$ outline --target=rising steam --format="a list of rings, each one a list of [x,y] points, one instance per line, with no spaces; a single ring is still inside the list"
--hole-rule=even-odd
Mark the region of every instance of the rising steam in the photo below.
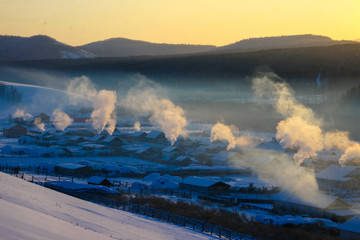
[[[85,97],[89,99],[93,104],[94,109],[91,115],[91,118],[93,123],[93,127],[99,134],[105,129],[110,135],[114,132],[116,124],[115,106],[117,99],[115,91],[101,90],[97,91],[91,81],[87,77],[84,76],[73,79],[69,84],[67,90],[74,93]]]
[[[253,81],[253,86],[256,96],[261,97],[265,97],[273,101],[276,111],[286,118],[278,123],[276,137],[285,148],[297,148],[297,153],[293,155],[297,165],[301,164],[305,158],[316,157],[317,153],[325,149],[329,149],[336,148],[342,151],[343,153],[339,160],[339,164],[343,165],[348,161],[360,158],[360,145],[356,142],[350,140],[347,132],[342,132],[338,131],[334,132],[323,132],[322,128],[322,119],[316,117],[313,111],[296,100],[290,87],[284,82],[276,82],[271,79],[279,78],[275,74],[267,75],[261,78],[255,78]]]
[[[29,113],[25,113],[25,111],[21,109],[17,109],[15,112],[15,113],[12,114],[12,117],[15,118],[21,119],[25,121],[32,119],[34,117]]]
[[[35,126],[41,130],[42,132],[45,131],[45,125],[42,121],[41,118],[37,117],[39,118],[35,118],[35,120],[33,124]]]
[[[134,125],[134,130],[138,132],[141,130],[141,123],[139,122],[135,122]]]
[[[235,137],[233,134],[233,131],[237,131],[236,127],[232,126],[228,126],[221,123],[217,123],[212,127],[211,132],[210,140],[213,141],[220,140],[224,140],[228,141],[227,150],[240,146],[255,146],[256,144],[255,140],[252,136],[248,135],[244,135],[239,137]]]
[[[64,131],[66,127],[67,127],[72,124],[73,120],[67,114],[63,112],[59,109],[55,109],[53,112],[53,116],[54,118],[53,123],[56,129],[62,131]]]
[[[180,134],[185,134],[184,129],[187,124],[184,112],[182,108],[176,105],[168,99],[160,97],[159,94],[155,88],[147,86],[145,81],[141,81],[136,86],[129,91],[125,99],[121,103],[124,107],[137,112],[148,113],[152,114],[150,121],[160,126],[166,137],[173,145]]]

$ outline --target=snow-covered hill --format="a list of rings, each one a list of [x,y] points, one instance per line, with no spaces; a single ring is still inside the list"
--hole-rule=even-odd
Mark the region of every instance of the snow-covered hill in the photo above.
[[[15,112],[15,110],[19,108],[24,110],[33,114],[37,114],[43,112],[49,114],[51,114],[55,108],[66,109],[77,109],[81,106],[86,107],[91,106],[91,102],[87,99],[81,96],[61,90],[46,87],[24,84],[0,81],[0,85],[12,86],[17,92],[21,94],[20,102],[14,103],[10,103],[6,101],[0,100],[0,116],[6,117],[7,115]]]
[[[131,213],[105,207],[88,202],[42,187],[0,172],[0,238],[9,240],[14,239],[54,239],[85,239],[90,240],[94,239],[98,240],[103,239],[137,239],[141,240],[152,239],[156,240],[167,239],[180,239],[194,240],[207,239],[215,239],[213,237],[176,226],[144,218]]]

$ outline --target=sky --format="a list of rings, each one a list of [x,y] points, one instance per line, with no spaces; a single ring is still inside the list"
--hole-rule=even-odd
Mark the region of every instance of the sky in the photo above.
[[[129,0],[0,0],[0,35],[31,36],[41,34],[50,36],[62,42],[75,46],[110,38],[119,37],[162,43],[208,44],[220,46],[232,43],[246,38],[303,34],[313,34],[327,36],[337,40],[349,40],[360,39],[360,0],[354,0],[254,0]]]

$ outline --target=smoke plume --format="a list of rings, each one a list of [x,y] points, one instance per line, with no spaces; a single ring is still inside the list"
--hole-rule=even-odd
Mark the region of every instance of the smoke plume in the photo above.
[[[54,121],[53,122],[54,125],[57,130],[64,131],[66,127],[67,127],[72,124],[73,120],[67,114],[63,112],[59,109],[55,109],[53,112]]]
[[[294,159],[297,165],[301,164],[305,158],[316,157],[318,152],[335,148],[341,150],[343,153],[339,160],[339,164],[343,165],[348,161],[360,158],[360,145],[356,142],[350,140],[347,132],[335,131],[337,132],[324,132],[322,129],[323,122],[321,118],[316,117],[312,109],[303,105],[296,100],[292,91],[286,82],[276,82],[272,79],[278,79],[277,75],[272,74],[259,78],[253,79],[253,88],[257,97],[266,98],[273,102],[275,109],[286,119],[279,122],[276,128],[277,129],[276,138],[280,140],[281,145],[286,148],[296,148],[298,153],[294,154]]]
[[[25,113],[25,111],[21,109],[17,109],[13,115],[12,113],[12,117],[15,118],[21,119],[25,121],[32,119],[34,117],[29,113]]]
[[[252,149],[250,150],[244,150],[241,155],[237,155],[238,159],[235,164],[242,167],[250,167],[257,173],[260,179],[275,186],[281,185],[283,189],[304,201],[312,204],[316,206],[320,205],[325,200],[325,196],[319,192],[318,185],[313,170],[308,169],[301,166],[297,166],[292,160],[284,154]]]
[[[136,112],[145,113],[149,113],[152,115],[150,119],[155,124],[160,126],[166,137],[173,145],[180,134],[185,135],[184,129],[187,123],[184,112],[182,108],[176,105],[170,100],[159,96],[160,94],[155,88],[147,86],[149,81],[140,81],[134,88],[130,89],[125,99],[121,103],[124,107]]]
[[[136,122],[135,121],[134,126],[135,131],[139,132],[141,130],[141,126],[140,122]]]
[[[35,118],[35,120],[33,124],[35,126],[41,130],[42,132],[45,131],[45,125],[42,121],[41,118],[37,117],[39,118]]]
[[[220,140],[224,140],[228,141],[227,150],[240,146],[255,146],[256,144],[255,140],[252,136],[248,135],[244,135],[239,137],[235,137],[233,134],[233,131],[237,131],[236,127],[232,126],[228,126],[221,123],[217,123],[212,127],[211,132],[210,140],[213,141]]]
[[[93,104],[94,109],[91,115],[91,119],[93,123],[93,127],[99,134],[105,129],[110,135],[115,131],[116,122],[115,105],[117,100],[116,91],[103,90],[97,91],[91,81],[87,77],[83,76],[74,79],[70,82],[68,86],[67,91],[72,92],[85,97],[89,99]]]

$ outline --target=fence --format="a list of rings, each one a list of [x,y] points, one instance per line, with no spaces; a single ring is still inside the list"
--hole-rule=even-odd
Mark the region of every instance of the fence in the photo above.
[[[255,238],[251,236],[245,234],[239,233],[229,229],[219,226],[202,221],[187,217],[174,214],[170,212],[148,207],[143,205],[137,204],[127,201],[123,201],[116,199],[93,193],[79,192],[68,190],[64,190],[54,189],[64,193],[84,200],[93,202],[101,205],[143,215],[165,222],[170,223],[197,231],[206,233],[210,234],[219,238],[231,240],[254,240]],[[46,185],[47,179],[39,179],[33,175],[25,174],[14,174],[18,177],[23,179],[27,181],[36,182],[47,187],[51,188],[51,185]],[[62,177],[61,180],[65,180]]]

